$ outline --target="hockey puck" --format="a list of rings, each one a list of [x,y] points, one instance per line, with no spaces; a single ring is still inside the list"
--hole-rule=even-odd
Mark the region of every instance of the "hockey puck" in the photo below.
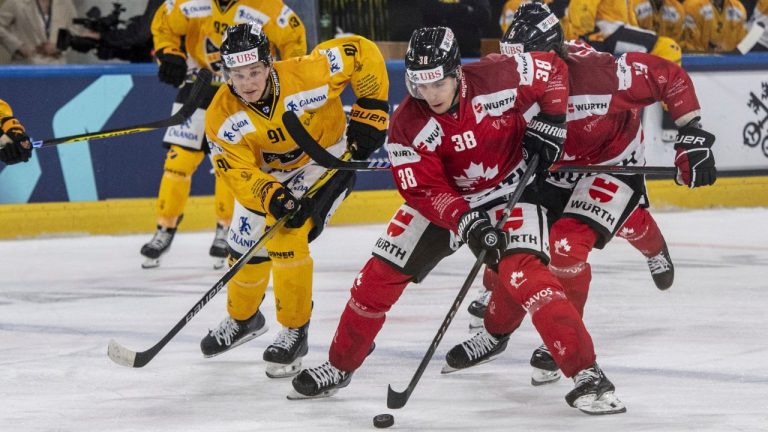
[[[389,414],[378,414],[373,419],[373,425],[377,428],[386,428],[391,427],[394,423],[394,417]]]

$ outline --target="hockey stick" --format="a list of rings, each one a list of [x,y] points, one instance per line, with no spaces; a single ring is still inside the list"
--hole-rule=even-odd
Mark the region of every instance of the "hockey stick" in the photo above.
[[[351,161],[339,159],[322,147],[306,130],[294,112],[286,111],[283,115],[282,120],[288,132],[302,150],[321,166],[330,169],[364,171],[382,171],[391,169],[391,163],[385,160]],[[661,175],[674,177],[677,171],[675,167],[646,166],[607,166],[595,165],[575,166],[560,166],[551,172],[564,173],[607,173]]]
[[[761,38],[766,30],[761,23],[755,22],[750,29],[747,34],[738,44],[736,48],[735,52],[743,55],[748,53],[758,42]]]
[[[188,98],[179,110],[169,118],[144,124],[102,131],[49,139],[32,141],[33,148],[43,148],[56,145],[88,140],[93,139],[99,139],[119,136],[150,131],[157,129],[178,125],[187,120],[204,101],[207,91],[212,79],[212,73],[206,69],[201,69],[198,73]]]
[[[136,352],[125,347],[113,339],[108,343],[108,357],[117,364],[128,367],[139,368],[144,366],[152,360],[163,348],[225,285],[267,242],[275,236],[278,230],[282,228],[293,215],[295,211],[276,221],[274,225],[265,231],[259,240],[251,246],[219,280],[186,314],[160,341],[146,351]],[[311,187],[303,196],[312,197],[337,171],[328,169]]]
[[[441,325],[409,384],[403,392],[396,392],[389,384],[387,399],[387,406],[391,409],[398,409],[404,407],[425,370],[466,295],[484,262],[487,250],[482,250],[478,255],[476,261]],[[539,155],[534,155],[530,163],[521,178],[517,187],[510,197],[502,215],[494,227],[500,230],[510,215],[512,210],[519,200],[530,178],[538,165]]]
[[[315,140],[307,131],[293,111],[287,111],[282,115],[282,120],[289,134],[296,142],[299,147],[313,160],[321,166],[331,169],[350,170],[388,170],[391,165],[389,161],[348,161],[339,159],[330,153]]]

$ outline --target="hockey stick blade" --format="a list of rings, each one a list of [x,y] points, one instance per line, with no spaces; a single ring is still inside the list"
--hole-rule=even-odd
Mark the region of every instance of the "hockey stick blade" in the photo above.
[[[314,161],[321,166],[329,169],[350,170],[369,170],[374,171],[387,170],[391,167],[389,161],[347,161],[339,159],[325,149],[310,135],[302,124],[297,115],[292,111],[287,111],[282,115],[282,120],[289,134],[303,151]]]
[[[675,177],[677,170],[675,167],[649,166],[610,166],[594,165],[578,166],[574,165],[570,166],[558,166],[553,172],[558,173],[591,173],[595,174],[604,173],[633,174],[659,175]]]
[[[762,37],[766,30],[761,23],[755,22],[750,29],[747,34],[738,44],[736,50],[739,53],[743,55],[748,53],[758,42]]]
[[[419,381],[453,319],[483,264],[487,252],[484,248],[479,253],[473,266],[440,327],[406,389],[400,393],[388,386],[387,405],[389,409],[398,409],[404,407]],[[513,209],[521,197],[539,162],[539,155],[535,154],[532,158],[514,191],[509,198],[501,216],[496,224],[495,228],[500,229],[510,216]]]
[[[210,85],[212,77],[212,73],[206,69],[201,69],[198,73],[197,78],[193,85],[188,98],[180,109],[173,115],[166,119],[139,125],[83,134],[45,140],[32,141],[33,148],[44,148],[52,146],[88,140],[108,138],[155,130],[180,124],[187,120],[204,101],[207,89]]]
[[[120,365],[128,367],[135,367],[137,353],[124,347],[117,342],[113,339],[109,341],[108,350],[108,356],[111,360]]]

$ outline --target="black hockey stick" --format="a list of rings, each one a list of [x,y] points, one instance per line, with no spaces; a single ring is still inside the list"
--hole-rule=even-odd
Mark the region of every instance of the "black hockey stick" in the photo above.
[[[391,409],[399,409],[405,405],[414,389],[420,379],[460,306],[484,262],[486,250],[482,250],[478,255],[476,261],[435,336],[409,384],[403,392],[396,392],[389,384],[387,399],[387,406]],[[530,178],[533,174],[539,161],[539,155],[534,155],[530,163],[521,178],[517,187],[510,197],[502,215],[496,225],[495,229],[501,229],[510,215],[512,210],[519,200]]]
[[[286,111],[283,115],[283,122],[292,138],[296,141],[298,146],[317,163],[325,168],[343,170],[368,171],[382,171],[391,169],[391,163],[386,160],[347,161],[337,158],[318,143],[305,129],[296,115],[291,111]],[[600,165],[570,166],[558,166],[553,172],[562,173],[605,173],[628,174],[660,175],[674,177],[677,171],[675,167],[648,166],[604,166]]]
[[[186,314],[160,341],[150,348],[144,351],[138,352],[133,351],[123,346],[113,339],[108,344],[108,357],[116,363],[128,367],[139,368],[144,366],[152,360],[163,348],[226,284],[253,256],[257,252],[282,228],[291,217],[295,211],[278,219],[273,226],[266,230],[259,240],[249,248],[219,280]],[[312,197],[337,171],[328,169],[311,187],[303,196]]]
[[[33,148],[43,148],[63,144],[94,139],[99,139],[119,136],[150,131],[158,129],[177,125],[182,123],[194,113],[196,109],[200,107],[204,100],[212,79],[212,73],[206,69],[201,69],[198,73],[188,98],[179,110],[169,118],[144,124],[108,130],[45,140],[37,140],[32,142]]]
[[[374,160],[368,161],[352,161],[342,160],[336,157],[320,145],[307,131],[293,111],[287,111],[282,115],[282,120],[290,136],[296,141],[298,146],[313,160],[321,166],[331,169],[350,170],[386,170],[390,169],[390,161],[379,161]]]

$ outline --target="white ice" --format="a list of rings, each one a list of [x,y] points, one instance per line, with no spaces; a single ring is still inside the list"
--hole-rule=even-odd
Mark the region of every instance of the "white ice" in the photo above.
[[[217,280],[221,272],[212,270],[207,252],[212,233],[180,233],[161,268],[142,271],[138,250],[150,235],[58,238],[0,242],[0,431],[150,431],[371,430],[373,415],[392,412],[397,430],[468,431],[519,430],[550,431],[768,431],[768,229],[768,209],[722,210],[656,213],[676,266],[676,284],[665,293],[654,288],[644,258],[620,238],[592,255],[594,277],[585,319],[596,346],[599,361],[629,409],[625,415],[590,417],[567,406],[563,398],[573,385],[569,380],[536,389],[529,384],[529,354],[540,342],[528,319],[512,337],[507,351],[497,361],[446,376],[439,373],[446,350],[468,337],[467,299],[406,406],[400,410],[386,409],[387,384],[402,391],[411,378],[474,261],[465,249],[444,261],[422,285],[411,285],[390,313],[373,354],[356,373],[349,387],[325,400],[287,401],[291,380],[269,380],[265,375],[262,353],[277,331],[271,293],[262,307],[272,327],[267,334],[217,358],[204,359],[198,341],[225,316],[225,296],[223,292],[207,305],[153,361],[140,370],[114,365],[105,354],[111,337],[133,350],[145,350],[157,342]],[[353,279],[365,261],[383,225],[331,227],[313,246],[316,278],[309,353],[304,364],[312,367],[323,362]]]

